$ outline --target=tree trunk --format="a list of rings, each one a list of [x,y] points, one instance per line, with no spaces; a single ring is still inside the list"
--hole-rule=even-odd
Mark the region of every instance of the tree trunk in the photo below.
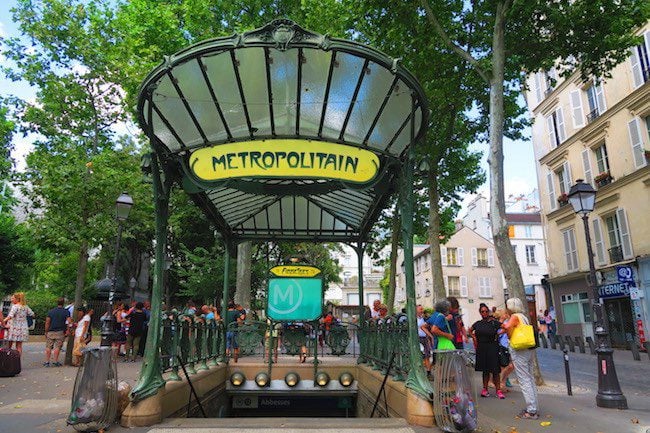
[[[525,306],[527,305],[523,281],[518,263],[509,238],[505,207],[503,159],[503,142],[505,110],[504,105],[505,51],[505,13],[502,2],[498,2],[493,36],[492,73],[490,83],[489,155],[490,189],[490,217],[493,238],[497,255],[505,278],[509,296],[519,298]],[[537,360],[535,355],[534,364],[534,374],[537,383],[542,385],[543,381]]]
[[[240,305],[246,308],[250,308],[251,294],[251,241],[239,243],[237,253],[237,270],[236,291],[234,297],[235,303]]]
[[[440,241],[439,236],[441,223],[439,209],[439,203],[440,199],[438,189],[438,181],[437,179],[438,173],[434,166],[430,166],[428,177],[429,210],[428,227],[428,237],[430,248],[433,292],[433,304],[446,297],[446,290],[443,275],[440,248]]]
[[[389,314],[393,314],[394,310],[396,283],[397,261],[399,242],[399,238],[401,223],[401,218],[397,210],[392,219],[392,225],[390,261],[389,280],[388,291],[386,295],[386,304],[389,310]]]
[[[87,270],[88,256],[88,242],[84,240],[80,247],[75,292],[74,308],[72,320],[76,323],[77,321],[77,311],[82,305],[82,298]],[[74,343],[74,332],[71,331],[67,341],[65,357],[65,365],[72,365],[72,354]]]

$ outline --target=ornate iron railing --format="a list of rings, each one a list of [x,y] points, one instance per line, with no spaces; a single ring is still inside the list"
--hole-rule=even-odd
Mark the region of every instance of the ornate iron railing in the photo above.
[[[208,320],[195,316],[189,316],[173,312],[164,314],[161,325],[162,329],[160,347],[161,373],[171,371],[168,380],[180,380],[179,371],[180,364],[178,360],[179,355],[189,374],[194,374],[198,371],[208,369],[210,365],[215,365],[224,358],[221,349],[224,332],[223,331],[223,322],[215,320]]]
[[[395,380],[405,380],[408,375],[409,367],[408,332],[408,327],[407,323],[401,323],[396,320],[383,322],[370,322],[359,329],[359,336],[361,351],[359,358],[359,362],[364,362],[376,369],[384,372],[392,374]],[[388,369],[392,357],[393,363],[390,372]]]

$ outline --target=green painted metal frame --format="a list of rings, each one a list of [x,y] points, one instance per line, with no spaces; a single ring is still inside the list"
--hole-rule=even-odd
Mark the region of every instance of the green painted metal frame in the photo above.
[[[151,139],[151,145],[154,152],[151,158],[151,167],[156,218],[156,244],[150,332],[146,345],[145,358],[138,382],[131,394],[132,401],[138,401],[154,395],[166,384],[162,376],[163,367],[160,360],[163,315],[161,309],[170,192],[174,181],[182,185],[183,173],[177,161],[178,155],[172,155],[166,148],[151,132],[151,123],[144,122],[143,103],[150,98],[152,89],[147,85],[155,74],[160,73],[160,68],[147,77],[143,86],[139,105],[140,119]],[[411,114],[403,126],[410,124],[410,144],[403,155],[399,181],[400,196],[399,205],[402,218],[401,232],[404,245],[408,327],[408,363],[403,355],[404,344],[400,342],[401,364],[408,364],[407,386],[422,397],[430,399],[433,391],[424,371],[420,354],[415,309],[415,295],[413,261],[413,217],[414,213],[413,174],[415,162],[415,144],[425,131],[428,113],[422,90],[417,82],[407,71],[400,69],[408,84],[412,85]],[[224,292],[222,300],[222,312],[226,312],[229,293],[230,255],[234,245],[245,238],[236,238],[213,204],[203,194],[189,194],[220,229],[225,243],[224,266]],[[357,242],[356,248],[359,264],[359,308],[361,328],[370,329],[364,324],[363,307],[363,260],[364,242],[370,226],[384,206],[389,195],[384,194],[366,214],[357,237],[349,237]],[[384,62],[392,61],[392,68],[401,68],[388,57],[377,59],[377,50],[347,41],[319,39],[308,43],[326,44],[323,49],[334,49],[343,52],[363,53],[375,61]],[[194,361],[201,361],[199,368],[207,368],[206,359],[210,351],[204,327],[199,340],[200,347],[197,354],[194,339],[190,339],[189,367],[193,371]],[[225,359],[225,325],[217,332],[223,332],[219,343],[218,356],[212,357],[211,364]],[[241,42],[240,35],[229,38],[219,38],[220,43],[230,44],[234,50]],[[423,125],[417,135],[415,129],[415,111],[420,108],[423,113]],[[361,357],[370,356],[374,344],[370,341],[361,345]],[[328,241],[334,238],[324,234],[309,236],[313,241]],[[178,54],[183,56],[193,49],[197,54],[208,45],[200,44]],[[314,343],[314,374],[318,368],[317,345]],[[391,171],[387,189],[395,182],[397,174]],[[277,236],[259,236],[259,240],[277,240]],[[246,46],[268,46],[267,42],[259,41]],[[164,65],[165,70],[173,64],[175,58],[169,58]],[[386,355],[391,348],[381,346],[379,353]],[[374,346],[386,343],[380,338],[375,338]],[[171,381],[178,378],[177,371],[172,370]],[[147,118],[151,119],[152,104],[150,103]],[[174,337],[174,343],[179,343],[178,331]],[[403,327],[395,331],[404,332]]]

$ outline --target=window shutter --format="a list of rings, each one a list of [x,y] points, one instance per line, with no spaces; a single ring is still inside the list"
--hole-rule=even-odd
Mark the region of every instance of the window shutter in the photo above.
[[[571,187],[572,181],[570,166],[568,161],[567,161],[563,163],[564,183],[565,191],[568,193]]]
[[[572,262],[570,256],[570,249],[569,234],[569,230],[567,230],[562,233],[563,235],[563,243],[564,245],[565,259],[568,272],[572,270]]]
[[[467,277],[465,276],[460,276],[460,296],[463,297],[468,297]]]
[[[487,252],[488,266],[491,267],[495,266],[494,265],[494,249],[488,247]]]
[[[551,86],[550,82],[548,87],[553,88],[557,87],[558,83],[558,76],[555,67],[551,67],[548,71],[547,74],[554,82]]]
[[[577,247],[576,245],[575,232],[572,230],[569,231],[569,236],[571,256],[572,265],[571,269],[573,270],[577,270],[578,268]]]
[[[640,87],[644,82],[642,72],[642,67],[638,53],[638,46],[631,47],[631,56],[630,58],[631,62],[631,66],[633,78],[633,84],[634,88]]]
[[[621,240],[622,246],[623,255],[624,259],[628,259],[633,258],[633,253],[630,233],[625,211],[624,209],[618,209],[616,213],[620,229]]]
[[[603,238],[601,223],[599,217],[594,217],[593,220],[594,238],[595,242],[596,258],[598,265],[605,265],[607,262],[605,248]]]
[[[550,208],[551,210],[555,210],[557,208],[558,204],[556,200],[554,185],[553,173],[549,171],[548,171],[547,175],[548,195],[550,204]]]
[[[472,249],[471,247],[471,254],[472,266],[478,266],[477,251],[477,249],[473,247]]]
[[[591,150],[590,149],[586,149],[582,151],[582,157],[583,165],[585,180],[588,183],[593,185],[593,179],[590,160],[590,154]]]
[[[441,256],[441,260],[442,266],[446,266],[447,264],[447,249],[448,248],[440,246]]]
[[[536,97],[537,103],[538,105],[543,99],[542,92],[542,86],[541,81],[542,83],[541,75],[538,71],[534,76],[534,85],[535,89],[534,89]]]
[[[547,125],[549,137],[549,141],[550,149],[557,147],[557,141],[555,131],[553,117],[548,115],[547,120]]]
[[[458,247],[460,248],[457,248],[457,255],[458,265],[460,266],[464,266],[464,252],[462,247]]]
[[[582,105],[582,94],[581,90],[575,90],[570,93],[570,99],[572,110],[573,125],[575,129],[576,128],[584,127],[585,123],[585,117]]]
[[[628,129],[630,141],[632,147],[632,151],[634,160],[635,168],[640,168],[646,165],[646,162],[644,154],[643,142],[641,132],[640,123],[638,118],[634,118],[633,120],[628,123]]]
[[[564,120],[563,111],[562,107],[558,107],[556,111],[558,135],[559,135],[559,143],[563,143],[566,139],[565,123]]]
[[[449,295],[449,291],[448,276],[444,276],[444,281],[445,289],[446,291],[448,297]]]
[[[488,297],[492,297],[492,278],[488,277],[486,277],[485,280],[485,296]]]
[[[598,111],[599,115],[603,114],[606,110],[606,105],[603,86],[601,81],[600,83],[595,84],[595,92]]]

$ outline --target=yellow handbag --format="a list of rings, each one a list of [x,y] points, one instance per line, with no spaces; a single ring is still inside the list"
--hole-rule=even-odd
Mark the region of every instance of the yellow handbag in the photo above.
[[[532,325],[525,323],[522,319],[520,314],[519,317],[519,324],[514,328],[510,337],[509,336],[510,346],[515,350],[521,350],[528,349],[532,348],[536,346],[535,335],[534,329]]]

